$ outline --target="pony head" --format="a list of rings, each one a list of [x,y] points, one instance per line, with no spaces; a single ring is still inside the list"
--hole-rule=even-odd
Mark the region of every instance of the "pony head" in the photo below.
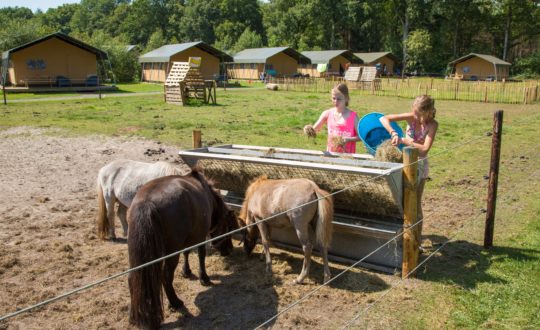
[[[224,222],[223,220],[221,228],[211,231],[210,235],[212,238],[220,235],[234,230],[238,228],[238,226],[235,211],[227,209],[224,215]],[[217,240],[212,241],[212,246],[219,251],[221,256],[228,256],[232,252],[233,248],[232,240],[230,235]]]
[[[243,242],[243,246],[245,253],[249,256],[252,252],[257,243],[258,238],[259,234],[258,228],[255,226],[251,226],[241,231],[242,235],[242,239],[240,243],[241,245]],[[245,220],[239,217],[238,218],[238,222],[241,227],[245,226],[246,224]]]

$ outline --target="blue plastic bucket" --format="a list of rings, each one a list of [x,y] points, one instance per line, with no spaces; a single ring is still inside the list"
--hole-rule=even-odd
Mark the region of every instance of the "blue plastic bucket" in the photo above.
[[[384,141],[391,138],[390,134],[387,131],[381,123],[379,119],[385,115],[381,114],[383,113],[373,112],[363,116],[360,120],[357,127],[358,133],[361,139],[369,153],[373,155],[375,154],[377,147],[380,144]],[[390,124],[400,137],[403,137],[403,132],[400,126],[395,122],[391,122]],[[402,148],[402,145],[399,145],[400,149]]]

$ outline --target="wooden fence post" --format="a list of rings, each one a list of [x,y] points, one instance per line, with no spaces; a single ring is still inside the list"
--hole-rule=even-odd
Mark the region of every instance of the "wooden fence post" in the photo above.
[[[199,130],[193,130],[192,134],[192,138],[193,148],[200,148],[202,147],[201,136],[201,131]]]
[[[498,178],[501,145],[503,116],[503,110],[499,110],[494,113],[493,126],[491,157],[489,177],[487,207],[485,227],[484,246],[485,249],[491,248],[493,244],[494,224],[497,194]]]
[[[404,220],[403,228],[404,232],[403,237],[403,249],[402,272],[402,278],[405,278],[418,264],[420,240],[420,233],[416,226],[411,228],[418,220],[417,207],[417,193],[418,149],[411,147],[405,147],[403,150],[403,198]]]
[[[7,105],[6,92],[5,88],[5,84],[3,76],[3,73],[2,75],[2,79],[1,83],[2,82],[3,98],[4,105]]]

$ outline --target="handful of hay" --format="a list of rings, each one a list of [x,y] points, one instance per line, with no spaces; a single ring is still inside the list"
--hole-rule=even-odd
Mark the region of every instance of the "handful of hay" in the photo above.
[[[331,139],[332,144],[335,146],[339,146],[344,147],[346,143],[342,136],[333,136]]]
[[[401,163],[403,160],[402,152],[396,146],[392,145],[391,141],[392,140],[388,139],[384,141],[377,147],[376,152],[374,159],[375,161],[390,162],[397,163]]]
[[[304,130],[304,134],[309,138],[315,138],[317,134],[315,130],[312,125],[306,125],[303,130]]]

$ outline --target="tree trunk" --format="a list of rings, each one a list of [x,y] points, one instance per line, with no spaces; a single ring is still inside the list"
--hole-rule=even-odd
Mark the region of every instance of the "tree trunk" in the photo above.
[[[508,10],[506,20],[505,32],[504,41],[503,55],[502,58],[505,62],[507,58],[507,57],[509,41],[511,31],[512,13],[512,8],[511,4],[508,4]]]
[[[407,48],[407,44],[409,28],[409,21],[406,9],[404,13],[403,28],[403,36],[402,40],[403,46],[403,50],[402,77],[404,76],[408,58]]]

